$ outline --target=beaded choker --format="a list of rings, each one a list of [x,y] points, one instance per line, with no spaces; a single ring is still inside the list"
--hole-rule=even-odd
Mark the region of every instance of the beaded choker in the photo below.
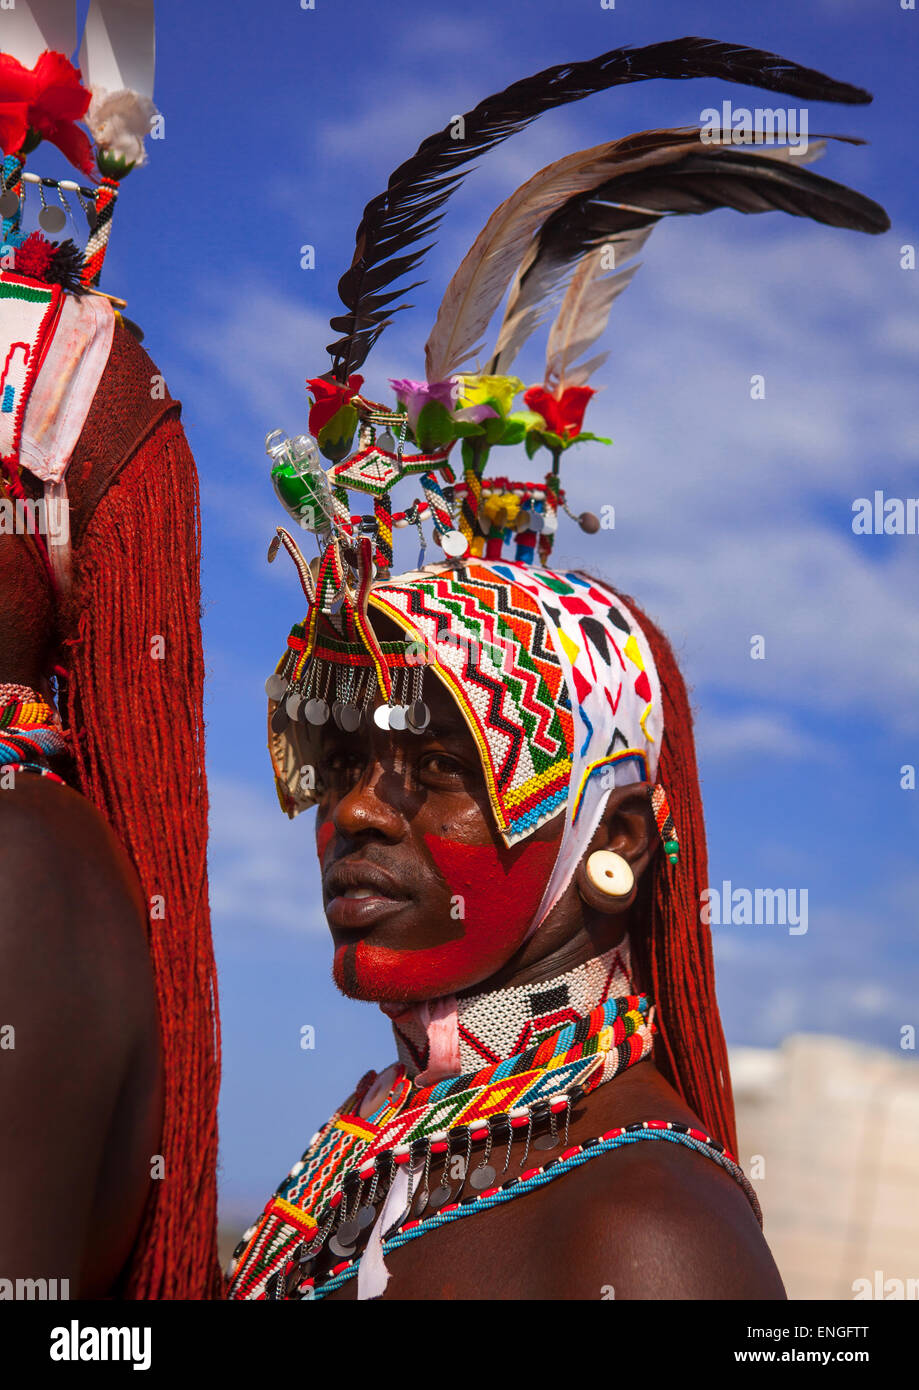
[[[445,1179],[432,1192],[426,1187],[432,1158],[443,1156],[447,1174],[452,1156],[463,1156],[461,1188],[490,1190],[496,1176],[487,1159],[494,1144],[510,1145],[517,1134],[537,1144],[544,1135],[556,1146],[575,1101],[650,1054],[652,1040],[646,996],[632,994],[608,997],[585,1014],[550,1029],[519,1052],[479,1069],[418,1089],[400,1064],[391,1087],[367,1117],[360,1114],[362,1103],[369,1096],[378,1074],[369,1072],[346,1103],[317,1134],[235,1252],[229,1296],[244,1299],[284,1298],[291,1260],[314,1263],[327,1244],[332,1255],[348,1260],[395,1193],[408,1192],[395,1215],[386,1211],[387,1232],[426,1212],[433,1214],[455,1203],[459,1195]],[[487,1146],[477,1170],[469,1163],[474,1145]],[[414,1174],[423,1170],[422,1186],[412,1193]]]
[[[579,1019],[611,997],[633,994],[629,942],[627,936],[618,946],[548,981],[474,994],[456,1000],[456,1029],[458,1037],[458,1072],[471,1072],[519,1053],[563,1025]],[[427,1068],[431,1054],[427,1033],[416,1006],[391,1017],[398,1053],[407,1075],[413,1077]]]

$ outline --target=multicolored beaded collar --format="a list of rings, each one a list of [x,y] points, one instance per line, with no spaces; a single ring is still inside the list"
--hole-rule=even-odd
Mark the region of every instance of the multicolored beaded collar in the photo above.
[[[64,779],[50,767],[51,761],[66,756],[69,751],[67,736],[62,727],[59,715],[39,694],[28,687],[8,683],[0,685],[0,767],[1,775],[24,771],[44,776],[64,785]]]
[[[363,1233],[377,1221],[379,1200],[388,1197],[404,1164],[411,1174],[420,1163],[428,1173],[433,1156],[464,1155],[462,1184],[490,1190],[495,1175],[486,1158],[495,1142],[510,1144],[515,1134],[532,1135],[548,1126],[553,1144],[558,1142],[558,1122],[581,1097],[650,1054],[652,1040],[645,995],[612,996],[583,1016],[554,1029],[522,1051],[469,1075],[456,1076],[418,1091],[400,1065],[390,1090],[368,1117],[358,1113],[378,1074],[367,1073],[354,1094],[318,1133],[236,1251],[231,1276],[230,1297],[258,1299],[277,1296],[287,1263],[295,1256],[315,1260],[327,1243],[332,1254],[349,1259]],[[434,1213],[455,1198],[451,1188],[442,1186],[427,1194],[423,1207]],[[478,1143],[487,1146],[479,1180],[469,1171],[472,1151]],[[409,1200],[401,1220],[409,1217],[413,1203]]]

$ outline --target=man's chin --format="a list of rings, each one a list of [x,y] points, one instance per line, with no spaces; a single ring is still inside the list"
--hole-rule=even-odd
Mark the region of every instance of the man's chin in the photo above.
[[[335,985],[343,996],[356,1001],[408,1007],[414,1004],[421,1003],[430,998],[436,992],[433,985],[430,992],[419,993],[416,985],[410,986],[404,981],[400,981],[395,973],[369,981],[359,982],[341,970],[337,959],[332,972]]]

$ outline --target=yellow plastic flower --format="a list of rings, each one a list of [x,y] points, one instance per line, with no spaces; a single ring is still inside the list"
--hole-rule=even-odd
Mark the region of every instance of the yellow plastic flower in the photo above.
[[[515,493],[506,492],[489,494],[482,502],[481,510],[491,525],[502,528],[513,527],[520,511],[521,503],[520,499]]]
[[[524,389],[524,382],[517,377],[496,375],[475,374],[460,376],[461,386],[461,405],[465,407],[488,403],[496,404],[502,415],[508,415],[515,396]]]

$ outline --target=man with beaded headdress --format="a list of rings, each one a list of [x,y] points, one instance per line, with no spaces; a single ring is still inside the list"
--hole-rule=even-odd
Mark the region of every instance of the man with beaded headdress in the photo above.
[[[21,0],[0,12],[0,145],[2,152],[0,282],[0,837],[4,849],[0,931],[3,1044],[0,1095],[5,1130],[0,1187],[0,1275],[14,1279],[53,1278],[74,1297],[211,1298],[222,1290],[216,1255],[216,1121],[218,1041],[207,896],[197,476],[178,410],[120,300],[97,289],[122,179],[145,160],[143,137],[151,129],[154,44],[152,0],[91,0],[76,68],[75,4]],[[25,167],[51,142],[77,167],[77,178],[54,179]],[[85,245],[52,236],[86,214]]]
[[[570,155],[538,172],[494,212],[450,282],[425,348],[425,380],[393,379],[396,408],[369,399],[358,370],[395,308],[392,282],[413,268],[463,165],[550,108],[621,83],[656,77],[720,76],[807,98],[863,103],[868,94],[771,54],[705,39],[682,39],[549,69],[488,98],[463,118],[464,142],[432,135],[365,209],[352,265],[338,286],[348,313],[333,320],[332,371],[311,380],[310,435],[267,437],[275,492],[292,517],[319,537],[319,558],[308,565],[289,531],[279,527],[268,558],[284,546],[296,564],[308,608],[268,684],[270,752],[282,808],[292,817],[312,805],[337,986],[353,998],[377,1001],[392,1021],[399,1061],[366,1075],[293,1166],[233,1255],[232,1298],[526,1298],[628,1297],[783,1298],[782,1284],[763,1239],[758,1199],[738,1164],[727,1054],[715,1000],[711,942],[699,912],[707,854],[687,694],[667,640],[633,600],[585,570],[549,567],[560,513],[568,512],[560,465],[571,446],[597,438],[582,429],[591,375],[604,357],[587,357],[635,268],[626,266],[661,218],[729,207],[749,214],[776,209],[868,233],[886,230],[885,212],[864,196],[796,166],[785,149],[709,144],[698,129],[652,130]],[[509,367],[553,302],[544,382],[525,391]],[[498,450],[519,443],[549,471],[526,482],[485,470]],[[393,534],[417,527],[422,545],[415,569],[393,576]],[[468,366],[509,287],[498,337],[482,371]],[[414,474],[422,495],[396,510],[392,489]],[[351,514],[352,491],[373,497],[373,514]],[[426,564],[429,533],[444,557]],[[597,518],[580,514],[582,530],[597,531]]]

